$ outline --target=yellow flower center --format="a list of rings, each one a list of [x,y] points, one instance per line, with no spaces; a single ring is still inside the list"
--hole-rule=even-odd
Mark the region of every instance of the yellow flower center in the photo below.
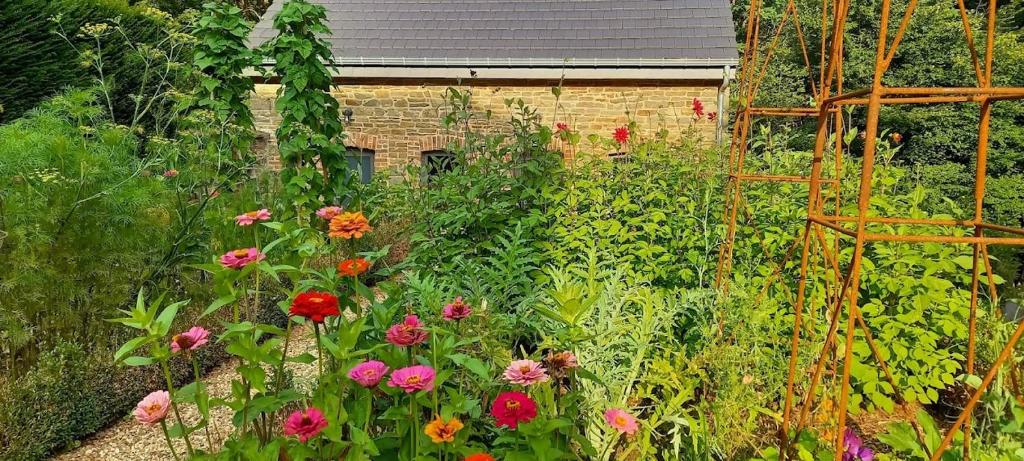
[[[309,301],[313,303],[320,303],[324,302],[324,299],[321,297],[312,297],[308,299],[310,300]]]
[[[239,249],[241,250],[235,250],[233,253],[234,257],[239,258],[243,258],[248,257],[249,253],[249,250],[243,249]]]
[[[253,211],[245,213],[246,215],[247,216],[251,218],[257,218],[258,214],[258,212],[256,211]]]
[[[524,374],[528,373],[531,371],[531,367],[527,365],[524,365],[519,368],[519,371]]]
[[[614,418],[615,423],[620,426],[624,426],[627,424],[627,420],[624,416],[620,415],[619,415]]]
[[[520,408],[520,403],[514,400],[510,400],[505,402],[505,408],[508,410],[516,410]]]
[[[412,375],[405,380],[409,384],[417,384],[421,381],[421,377],[417,375]]]

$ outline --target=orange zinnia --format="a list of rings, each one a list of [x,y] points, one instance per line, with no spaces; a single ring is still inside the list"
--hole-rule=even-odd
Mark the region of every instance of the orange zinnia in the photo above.
[[[365,259],[360,257],[358,258],[345,260],[339,263],[337,267],[338,273],[343,276],[355,277],[366,272],[370,266],[370,263]]]
[[[455,417],[446,423],[439,415],[425,427],[424,431],[431,439],[435,443],[449,443],[454,442],[455,434],[465,426]]]
[[[329,226],[329,237],[334,238],[341,238],[348,239],[355,238],[357,239],[362,237],[364,233],[370,232],[372,229],[367,218],[360,212],[342,212],[331,219]]]

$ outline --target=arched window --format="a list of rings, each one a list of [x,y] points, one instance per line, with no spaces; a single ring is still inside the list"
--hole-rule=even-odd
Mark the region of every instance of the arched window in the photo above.
[[[421,153],[421,163],[423,170],[423,181],[428,182],[443,174],[454,170],[458,161],[454,153],[443,150],[432,150]]]
[[[361,183],[366,184],[371,182],[374,172],[374,165],[375,151],[368,149],[364,149],[356,147],[346,147],[346,155],[349,169],[358,175]]]
[[[609,157],[613,163],[626,163],[630,162],[630,157],[629,153],[625,152],[617,152],[609,154]]]

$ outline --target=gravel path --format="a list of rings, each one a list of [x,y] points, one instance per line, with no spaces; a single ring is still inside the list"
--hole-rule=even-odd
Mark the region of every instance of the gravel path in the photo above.
[[[174,460],[159,426],[151,427],[140,424],[129,414],[124,419],[110,427],[85,439],[79,447],[51,459],[59,461],[127,461]],[[238,360],[229,360],[211,371],[204,379],[212,398],[230,396],[231,382],[236,375],[235,370]],[[218,448],[232,431],[232,411],[223,406],[211,410],[212,425],[209,429],[214,446]],[[316,355],[315,339],[312,330],[306,326],[294,330],[289,352],[292,356],[308,352]],[[288,362],[287,367],[293,372],[295,387],[305,390],[313,385],[317,371],[315,363],[308,365]],[[196,423],[200,418],[194,405],[185,405],[180,409],[182,418],[190,425]],[[204,430],[192,433],[190,439],[194,448],[208,450],[208,442]],[[175,450],[182,458],[186,451],[184,440],[175,439]]]

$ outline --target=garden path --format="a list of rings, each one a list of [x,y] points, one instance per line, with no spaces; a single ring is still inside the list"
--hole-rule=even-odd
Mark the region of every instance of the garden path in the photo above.
[[[56,461],[174,461],[159,427],[151,427],[140,424],[129,414],[122,420],[110,427],[87,438],[76,448],[52,458]],[[236,359],[225,362],[214,369],[202,380],[208,387],[212,397],[227,397],[230,393],[232,380],[235,376]],[[211,410],[211,418],[214,423],[210,428],[211,438],[215,447],[219,447],[233,428],[231,421],[232,413],[230,409],[219,407]],[[315,339],[311,329],[306,326],[295,329],[289,355],[298,355],[308,352],[316,355]],[[293,372],[296,386],[303,390],[312,387],[317,372],[315,362],[311,364],[288,363],[287,367]],[[189,424],[195,424],[199,419],[198,412],[192,404],[181,407],[181,416]],[[195,449],[209,450],[205,432],[201,430],[191,435],[190,439]],[[183,439],[175,439],[175,449],[180,457],[186,452]]]

